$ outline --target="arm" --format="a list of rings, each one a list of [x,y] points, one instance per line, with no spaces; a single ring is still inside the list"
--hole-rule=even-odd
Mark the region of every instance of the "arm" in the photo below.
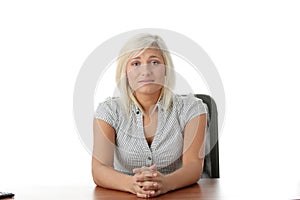
[[[173,190],[187,186],[197,182],[200,178],[202,174],[204,160],[205,154],[205,146],[204,141],[206,130],[206,114],[202,114],[190,120],[187,124],[184,131],[184,147],[183,160],[182,167],[174,172],[166,176],[166,180],[170,190]]]
[[[107,188],[125,191],[128,191],[128,188],[126,187],[129,176],[119,173],[113,169],[114,146],[115,144],[115,132],[113,128],[107,123],[99,119],[95,119],[93,127],[94,129],[94,144],[92,162],[92,171],[93,179],[96,185],[101,186]]]
[[[200,179],[202,172],[205,154],[204,150],[205,150],[204,140],[206,129],[206,114],[202,114],[190,120],[187,124],[184,131],[184,145],[183,160],[182,167],[174,172],[167,175],[163,175],[157,171],[156,172],[146,171],[139,173],[138,177],[138,181],[144,190],[154,190],[155,194],[150,196],[157,196],[166,192],[184,187],[196,183]]]
[[[140,186],[137,185],[136,178],[135,176],[131,176],[124,174],[120,173],[113,169],[113,163],[115,143],[115,130],[107,123],[99,119],[94,119],[94,144],[92,162],[92,173],[93,179],[96,185],[107,188],[112,189],[129,192],[136,194],[140,197],[142,197],[151,193],[151,191],[146,191],[142,190]]]

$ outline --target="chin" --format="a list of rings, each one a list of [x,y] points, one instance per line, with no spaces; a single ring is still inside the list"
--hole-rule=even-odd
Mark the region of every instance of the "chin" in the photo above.
[[[147,85],[148,86],[143,86],[136,90],[136,92],[143,94],[149,94],[149,95],[157,93],[159,91],[161,91],[162,87],[155,86],[151,86]]]

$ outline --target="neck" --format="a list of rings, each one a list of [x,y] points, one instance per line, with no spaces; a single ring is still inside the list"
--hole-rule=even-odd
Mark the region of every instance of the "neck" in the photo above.
[[[152,110],[158,101],[160,96],[161,90],[159,90],[159,91],[153,94],[147,94],[135,93],[135,96],[137,100],[142,107],[145,112],[145,114],[149,115],[152,111]]]

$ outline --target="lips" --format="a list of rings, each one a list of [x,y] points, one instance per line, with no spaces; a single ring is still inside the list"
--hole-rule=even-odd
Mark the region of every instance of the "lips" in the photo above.
[[[155,81],[153,80],[142,80],[138,81],[138,83],[153,83]]]

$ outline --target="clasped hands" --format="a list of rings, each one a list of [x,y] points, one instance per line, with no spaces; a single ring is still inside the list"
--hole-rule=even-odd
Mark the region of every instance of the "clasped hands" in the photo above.
[[[157,172],[157,167],[155,164],[149,167],[145,167],[137,168],[133,169],[134,176],[133,177],[133,187],[134,193],[138,196],[136,197],[147,198],[154,197],[164,193],[168,192],[168,190],[165,183],[165,176],[158,171]]]

